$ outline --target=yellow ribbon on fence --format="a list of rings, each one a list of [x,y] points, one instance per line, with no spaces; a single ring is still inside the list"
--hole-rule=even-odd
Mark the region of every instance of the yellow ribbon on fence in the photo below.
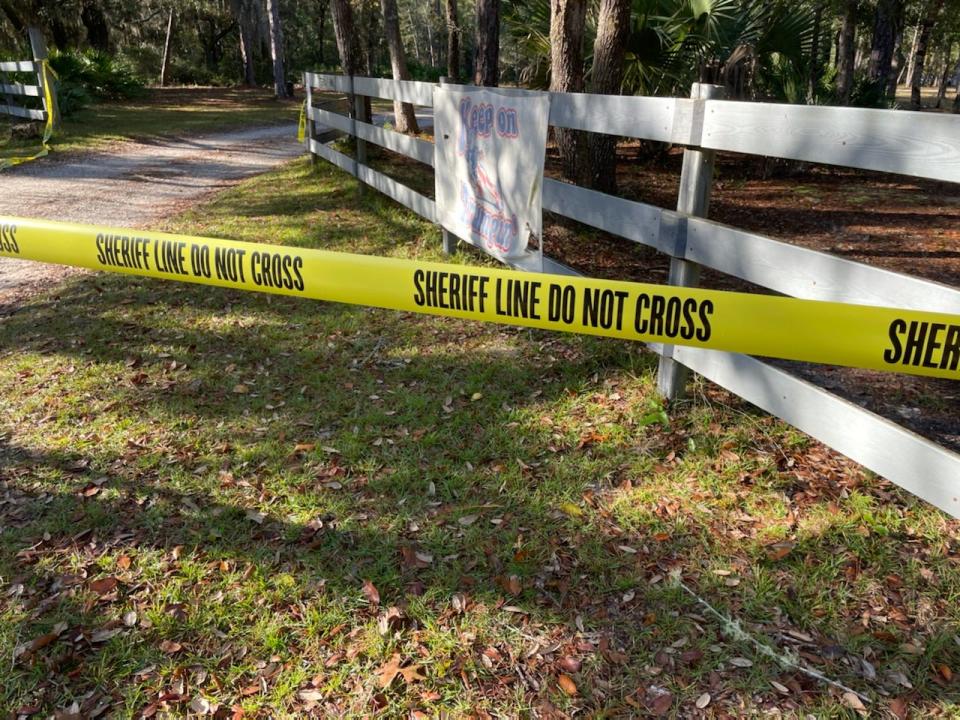
[[[307,101],[303,100],[299,117],[297,139],[300,143],[304,142],[305,138],[307,118],[306,115]]]
[[[171,280],[489,322],[642,341],[666,343],[804,361],[857,367],[960,380],[960,315],[809,300],[775,296],[552,275],[371,256],[117,228],[0,216],[0,256],[12,257]]]
[[[45,107],[47,115],[46,121],[41,142],[42,147],[35,155],[23,157],[0,158],[0,171],[5,169],[46,156],[50,152],[49,142],[53,135],[55,122],[53,90],[53,84],[50,79],[50,75],[58,79],[56,72],[50,66],[48,60],[42,60],[41,69],[45,99]]]

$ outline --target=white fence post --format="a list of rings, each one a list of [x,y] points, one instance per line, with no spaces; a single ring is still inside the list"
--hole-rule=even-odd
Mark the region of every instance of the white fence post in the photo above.
[[[316,136],[314,122],[311,117],[312,111],[312,84],[310,81],[310,74],[304,71],[303,76],[303,82],[305,90],[305,104],[306,122],[304,143],[310,159],[310,163],[312,167],[316,167],[317,163],[317,158],[312,149],[312,142]]]
[[[678,212],[701,217],[708,216],[712,182],[715,152],[711,150],[689,149],[684,151],[677,207]],[[673,400],[683,396],[689,373],[688,369],[674,359],[674,346],[665,344],[659,363],[658,374],[658,390],[665,398]],[[686,251],[687,235],[686,223],[681,221],[677,227],[676,243],[671,261],[668,285],[693,287],[699,283],[700,265],[683,259]],[[703,123],[704,111],[704,101],[711,99],[720,99],[724,93],[723,86],[694,83],[691,92],[691,99],[698,100],[694,113],[694,131],[691,136],[698,142]]]
[[[55,89],[51,88],[50,97],[52,102],[48,108],[47,97],[47,77],[42,63],[48,59],[48,50],[42,33],[37,27],[28,27],[28,34],[41,95],[41,103],[44,110],[51,119],[55,126],[59,124],[59,114]]]
[[[360,165],[367,165],[367,152],[366,141],[361,139],[357,131],[357,122],[367,122],[363,97],[355,92],[355,83],[354,76],[350,75],[350,86],[352,106],[352,116],[353,120],[351,133],[355,140],[355,160],[356,164],[354,176],[360,181],[358,186],[361,196],[364,192],[364,182],[360,180],[361,176]]]
[[[444,228],[442,228],[442,245],[444,254],[450,256],[455,255],[457,251],[457,238]],[[447,77],[442,75],[439,79],[439,85],[442,86],[447,84]],[[436,116],[434,113],[434,132],[436,132]]]

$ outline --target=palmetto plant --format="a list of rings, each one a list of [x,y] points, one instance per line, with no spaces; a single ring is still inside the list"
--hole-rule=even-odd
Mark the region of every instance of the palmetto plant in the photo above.
[[[628,94],[663,95],[684,95],[693,81],[725,83],[732,95],[742,97],[766,97],[795,101],[802,101],[813,36],[814,19],[812,10],[806,3],[784,0],[634,0],[630,36],[627,43],[623,92]],[[533,87],[545,87],[549,82],[549,28],[550,12],[548,0],[533,0],[528,2],[512,4],[506,15],[506,26],[526,60],[521,73],[521,80]],[[588,76],[596,10],[595,3],[589,16],[586,43]]]

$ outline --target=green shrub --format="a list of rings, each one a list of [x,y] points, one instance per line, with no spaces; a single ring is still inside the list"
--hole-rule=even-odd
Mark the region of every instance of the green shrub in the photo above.
[[[411,79],[418,81],[423,81],[436,83],[442,75],[446,75],[446,69],[436,68],[427,65],[423,65],[415,61],[409,61],[408,68],[410,73]]]
[[[126,99],[139,96],[144,92],[144,86],[127,62],[105,53],[93,51],[54,51],[50,57],[50,65],[58,76],[58,100],[61,113],[67,115],[96,100],[113,100]]]

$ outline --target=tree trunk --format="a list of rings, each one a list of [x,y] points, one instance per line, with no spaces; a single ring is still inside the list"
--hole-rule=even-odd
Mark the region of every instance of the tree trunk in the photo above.
[[[922,109],[922,96],[921,89],[925,60],[932,28],[943,5],[943,0],[932,0],[927,6],[925,15],[918,29],[918,34],[911,58],[912,72],[909,79],[911,86],[911,109],[916,110]]]
[[[879,94],[885,94],[891,73],[902,11],[903,0],[879,0],[875,12],[873,35],[870,58],[868,68],[868,77]]]
[[[820,48],[823,5],[818,3],[815,7],[814,12],[814,18],[812,42],[808,80],[807,97],[808,104],[813,104],[816,100],[818,87],[820,76]]]
[[[436,58],[436,52],[433,37],[432,27],[429,16],[427,17],[424,23],[427,31],[428,49],[429,50],[431,67],[437,67]]]
[[[318,58],[318,64],[321,66],[325,65],[325,55],[324,51],[326,32],[325,32],[327,12],[329,3],[321,2],[318,19],[319,25],[319,32],[317,42]]]
[[[960,86],[958,86],[952,106],[952,113],[956,114],[960,113]]]
[[[399,26],[397,0],[381,0],[381,8],[383,15],[384,29],[390,55],[393,80],[408,80],[410,76],[407,67]],[[394,100],[394,109],[396,128],[398,132],[407,133],[415,133],[419,131],[413,105]]]
[[[891,65],[891,71],[888,80],[887,90],[886,94],[888,99],[894,99],[900,82],[899,77],[901,73],[906,75],[906,57],[903,50],[903,32],[902,29],[898,31],[895,41],[895,45],[894,60]],[[906,77],[903,82],[907,82]]]
[[[474,81],[476,85],[494,87],[498,86],[499,72],[499,44],[500,0],[477,0],[477,23],[475,49],[475,72]]]
[[[847,0],[845,4],[841,31],[840,31],[838,47],[837,95],[839,103],[843,105],[849,105],[855,71],[856,31],[859,0]]]
[[[955,67],[955,63],[952,59],[953,47],[953,41],[948,41],[945,50],[945,63],[943,72],[941,76],[935,108],[940,109],[946,96],[948,84],[951,74],[951,70]]]
[[[86,0],[83,4],[80,15],[81,21],[87,31],[87,41],[93,49],[105,53],[110,53],[110,26],[100,6],[91,0]]]
[[[408,14],[408,18],[411,28],[411,34],[414,45],[414,52],[418,65],[422,65],[423,63],[419,43],[417,29],[417,25],[414,19],[412,9],[412,5],[408,4],[407,8]]]
[[[0,8],[12,26],[15,35],[22,35],[26,30],[26,21],[21,17],[20,13],[24,8],[14,6],[14,3],[10,0],[0,0]]]
[[[623,80],[625,49],[630,30],[631,0],[601,0],[594,51],[591,92],[602,94],[620,94]],[[594,133],[589,138],[590,186],[603,192],[616,193],[616,136]]]
[[[256,83],[254,57],[254,43],[249,0],[231,0],[231,9],[238,28],[243,80],[245,85],[253,87]]]
[[[241,22],[239,29],[239,35],[241,58],[243,69],[244,85],[251,87],[256,85],[255,69],[253,51],[253,45],[250,28]]]
[[[335,35],[343,73],[347,75],[358,75],[361,68],[361,51],[358,36],[356,32],[352,8],[348,0],[332,0],[331,4]]]
[[[913,41],[911,47],[911,52],[905,76],[905,81],[912,84],[912,80],[914,72],[916,55],[916,52],[923,22],[921,21],[916,25],[913,36]]]
[[[284,69],[283,42],[282,28],[280,15],[279,0],[267,0],[267,7],[269,23],[271,56],[273,64],[273,70],[275,94],[279,98],[289,97],[286,82]]]
[[[172,6],[169,13],[166,33],[159,81],[160,87],[164,87],[166,82],[169,65],[170,55],[170,49],[172,34],[174,14]]]
[[[335,36],[340,57],[343,74],[349,76],[359,75],[363,65],[363,54],[360,42],[360,38],[356,30],[353,11],[349,0],[331,0],[331,4]],[[348,95],[349,112],[351,117],[357,117],[355,96]],[[364,105],[364,116],[358,119],[365,121],[369,118],[368,97]]]
[[[550,90],[554,92],[584,92],[583,39],[587,0],[551,0],[550,42],[551,50],[551,75]],[[561,163],[563,177],[578,184],[585,182],[586,153],[586,139],[581,131],[557,128],[554,132]]]
[[[448,30],[447,61],[447,72],[448,80],[453,83],[459,83],[460,77],[460,57],[461,29],[459,25],[457,0],[446,0],[446,18]]]

